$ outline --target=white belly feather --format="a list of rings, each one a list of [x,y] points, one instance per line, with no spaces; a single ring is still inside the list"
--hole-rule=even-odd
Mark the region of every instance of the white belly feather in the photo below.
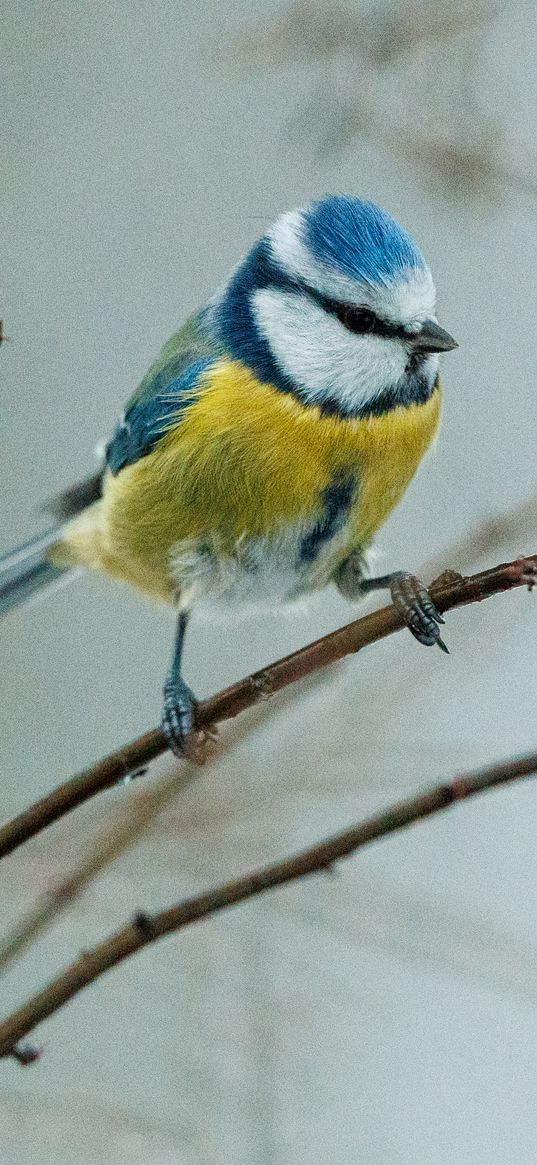
[[[310,592],[321,589],[330,582],[336,562],[341,560],[351,548],[349,525],[345,524],[320,546],[313,561],[304,561],[300,553],[305,531],[303,525],[289,527],[272,537],[242,538],[237,541],[232,554],[222,555],[215,540],[190,540],[177,543],[173,549],[171,561],[172,575],[178,589],[180,607],[186,608],[194,605],[208,617],[229,617],[231,607],[237,615],[250,613],[254,610],[266,611],[302,600]]]

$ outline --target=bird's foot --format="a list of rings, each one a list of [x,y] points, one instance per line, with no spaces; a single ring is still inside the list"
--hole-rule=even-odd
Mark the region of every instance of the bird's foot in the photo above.
[[[205,762],[207,742],[215,737],[215,729],[211,728],[204,730],[197,729],[195,721],[198,703],[191,690],[183,680],[174,678],[167,681],[164,688],[164,698],[162,720],[162,726],[170,749],[176,757],[189,760],[196,764],[201,765]]]
[[[441,637],[439,624],[443,624],[445,621],[435,606],[427,589],[419,579],[408,573],[401,571],[393,574],[390,579],[390,591],[393,604],[404,619],[411,632],[418,641],[427,646],[438,645],[444,652],[449,653],[448,649]]]

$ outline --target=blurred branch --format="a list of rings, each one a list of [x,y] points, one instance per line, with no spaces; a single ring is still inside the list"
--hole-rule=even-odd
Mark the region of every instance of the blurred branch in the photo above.
[[[285,687],[401,629],[404,624],[393,606],[388,606],[361,618],[256,672],[198,705],[196,725],[201,730],[234,717]],[[167,750],[167,740],[161,728],[155,728],[65,782],[0,828],[0,858],[12,852],[51,824],[99,793],[145,768],[149,762]],[[467,578],[447,570],[429,588],[440,611],[467,604],[515,587],[528,584],[525,568],[536,569],[537,555],[498,566]]]
[[[330,870],[337,861],[349,856],[373,841],[397,831],[421,819],[444,810],[456,802],[535,774],[537,770],[537,751],[530,755],[460,776],[448,783],[437,785],[427,791],[393,805],[386,810],[290,857],[228,882],[156,914],[138,912],[129,924],[92,949],[84,952],[76,961],[0,1025],[0,1057],[12,1056],[26,1065],[39,1057],[39,1049],[18,1043],[39,1023],[57,1011],[83,989],[107,971],[146,946],[201,919],[270,890],[320,871]]]
[[[436,44],[476,29],[482,31],[510,5],[508,0],[448,0],[440,6],[431,0],[409,0],[390,5],[354,4],[352,8],[338,0],[328,8],[317,0],[296,0],[270,22],[265,19],[241,38],[242,49],[247,58],[281,64],[301,56],[306,59],[324,59],[341,52],[369,65],[383,66],[425,44]]]
[[[436,577],[446,559],[457,561],[461,570],[471,569],[501,547],[513,543],[514,539],[533,538],[537,529],[537,496],[529,496],[502,513],[491,515],[453,541],[436,556],[424,563],[418,572],[419,576],[425,578]]]
[[[492,113],[486,82],[490,82],[492,66],[483,49],[498,17],[515,6],[507,0],[448,0],[440,6],[432,0],[404,0],[400,3],[348,3],[338,0],[328,8],[317,0],[297,0],[271,21],[258,22],[240,43],[241,56],[270,70],[302,61],[313,63],[319,79],[289,124],[295,125],[302,140],[306,134],[316,143],[321,158],[342,153],[362,138],[430,174],[435,173],[453,194],[478,193],[491,197],[508,187],[534,199],[537,195],[534,154],[530,142],[517,141],[506,118],[506,100],[499,98]]]
[[[151,822],[174,797],[181,786],[195,774],[195,767],[190,764],[176,769],[155,787],[140,794],[129,807],[124,819],[115,822],[73,872],[64,879],[54,891],[47,892],[0,943],[0,969],[5,970],[57,917],[95,876],[141,837]],[[221,718],[229,718],[285,686],[401,628],[404,624],[392,605],[384,608],[340,629],[258,672],[200,705],[198,721],[200,727],[209,725],[220,709]],[[505,564],[467,578],[447,570],[430,588],[438,609],[443,612],[453,607],[482,600],[491,595],[523,585],[534,586],[537,576],[537,555]],[[86,772],[87,790],[95,791],[95,771],[109,778],[119,757],[123,759],[119,777],[124,776],[126,769],[125,754],[120,751]],[[162,730],[155,730],[138,742],[138,749],[148,756],[148,738],[153,739],[153,749],[164,752],[166,741]],[[35,807],[26,814],[27,836],[29,827],[36,833]],[[76,804],[80,803],[84,774],[80,774],[75,780]],[[130,761],[138,767],[137,741],[129,746]],[[23,840],[19,819],[4,828],[4,838],[14,824],[17,828],[19,843]],[[65,785],[50,796],[58,798],[65,812]]]

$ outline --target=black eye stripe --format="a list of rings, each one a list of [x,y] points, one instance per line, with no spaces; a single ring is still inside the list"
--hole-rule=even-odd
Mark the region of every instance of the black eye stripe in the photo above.
[[[369,308],[333,300],[325,297],[319,297],[319,301],[327,312],[336,316],[345,327],[354,334],[374,334],[386,337],[405,339],[409,340],[409,334],[401,327],[380,318]]]
[[[404,341],[412,338],[407,331],[402,327],[380,318],[370,308],[336,300],[327,297],[306,283],[292,277],[272,266],[270,270],[270,277],[263,286],[273,286],[285,291],[289,291],[298,294],[305,294],[317,303],[329,314],[336,316],[347,330],[355,334],[374,334],[385,337],[397,338]]]

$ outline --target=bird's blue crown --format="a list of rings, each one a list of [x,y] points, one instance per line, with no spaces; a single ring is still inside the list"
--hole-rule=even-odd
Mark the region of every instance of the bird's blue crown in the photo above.
[[[329,197],[309,204],[303,211],[303,241],[315,259],[324,266],[331,267],[360,282],[386,284],[405,277],[412,272],[426,269],[425,261],[411,237],[386,211],[374,203],[354,197],[341,195]]]

